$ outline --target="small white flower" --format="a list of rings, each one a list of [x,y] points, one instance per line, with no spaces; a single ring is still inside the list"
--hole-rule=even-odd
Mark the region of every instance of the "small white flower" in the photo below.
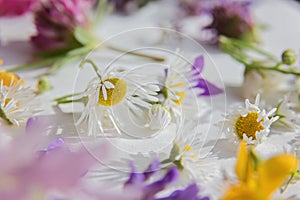
[[[257,95],[254,105],[247,98],[245,101],[245,108],[241,108],[234,112],[226,116],[225,122],[226,132],[231,135],[236,139],[241,140],[245,140],[249,144],[256,144],[261,143],[264,139],[268,135],[270,131],[270,127],[272,123],[279,119],[279,115],[274,117],[275,111],[276,113],[277,108],[274,108],[267,112],[259,107],[260,95]]]
[[[178,134],[173,142],[173,147],[171,151],[169,160],[173,162],[182,172],[182,174],[188,177],[187,181],[188,180],[192,179],[199,183],[207,182],[212,181],[214,177],[220,175],[220,171],[219,167],[217,163],[218,161],[217,157],[211,155],[206,153],[206,149],[204,151],[204,147],[205,138],[200,131],[200,127],[193,121],[188,121],[190,122],[185,122],[185,126],[183,128]],[[206,147],[207,148],[211,147]]]
[[[122,131],[120,127],[122,123],[120,119],[116,119],[122,115],[123,115],[129,111],[135,115],[139,115],[144,114],[146,117],[147,110],[151,108],[153,103],[158,102],[157,93],[159,87],[154,83],[144,85],[143,83],[148,83],[146,78],[134,72],[134,70],[128,71],[124,70],[120,71],[110,71],[101,76],[99,72],[97,71],[98,76],[90,81],[86,90],[80,95],[83,97],[87,97],[87,102],[81,116],[77,121],[76,125],[86,122],[88,130],[88,135],[96,135],[103,134],[107,130],[116,130],[120,135]],[[130,126],[128,123],[126,126]]]
[[[23,87],[23,79],[16,82],[12,81],[9,87],[8,87],[3,84],[3,80],[1,80],[0,89],[0,117],[10,124],[18,126],[24,125],[27,121],[27,119],[31,117],[36,113],[40,111],[35,95],[33,90],[29,88]]]
[[[169,111],[166,108],[159,104],[156,104],[152,106],[148,113],[148,115],[149,125],[150,129],[154,130],[158,130],[166,128],[170,123],[171,121],[171,115]]]

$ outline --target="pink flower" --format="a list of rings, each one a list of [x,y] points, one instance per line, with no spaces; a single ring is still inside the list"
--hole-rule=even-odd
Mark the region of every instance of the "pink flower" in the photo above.
[[[92,154],[84,148],[72,153],[63,143],[61,139],[56,140],[49,145],[48,149],[38,154],[39,147],[44,141],[46,137],[41,134],[27,134],[14,140],[5,148],[0,150],[0,200],[28,200],[38,198],[45,199],[45,196],[54,190],[60,193],[67,193],[78,188],[80,179],[88,172],[90,167],[98,163],[94,156],[97,152],[97,158],[102,157],[106,154],[106,150],[101,146],[93,149]]]
[[[0,0],[0,16],[16,16],[21,15],[34,9],[39,5],[39,1],[37,0]]]
[[[95,0],[48,0],[48,2],[42,3],[41,7],[35,14],[35,22],[37,30],[37,34],[31,38],[32,44],[39,49],[44,50],[49,50],[60,49],[69,50],[75,47],[80,46],[74,37],[73,33],[76,27],[80,27],[86,29],[90,26],[90,22],[88,17],[88,13]]]

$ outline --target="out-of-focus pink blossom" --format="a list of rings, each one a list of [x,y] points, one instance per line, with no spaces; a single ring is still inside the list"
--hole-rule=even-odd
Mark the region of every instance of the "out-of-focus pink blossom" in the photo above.
[[[101,146],[93,149],[92,154],[84,148],[82,148],[75,152],[71,152],[63,143],[60,139],[56,140],[49,145],[48,149],[39,154],[38,152],[40,144],[44,143],[45,137],[41,134],[25,134],[27,135],[16,138],[5,148],[0,150],[0,200],[19,200],[44,199],[50,192],[55,191],[60,194],[67,193],[78,188],[80,180],[88,171],[90,167],[98,163],[94,156],[96,152],[97,158],[106,155],[106,150]]]
[[[37,8],[39,4],[39,0],[0,0],[0,16],[16,16],[21,15],[27,12],[31,11],[36,8]]]
[[[78,46],[78,42],[74,39],[73,33],[76,27],[80,27],[86,29],[90,26],[90,22],[88,16],[90,10],[95,0],[49,0],[44,3],[42,3],[41,7],[34,15],[35,22],[37,31],[37,35],[33,36],[31,39],[33,45],[39,49],[44,50],[64,49],[65,50],[71,49]]]

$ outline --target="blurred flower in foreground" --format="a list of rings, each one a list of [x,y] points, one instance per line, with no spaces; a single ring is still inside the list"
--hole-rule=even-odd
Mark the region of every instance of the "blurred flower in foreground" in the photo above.
[[[81,187],[79,183],[81,179],[90,167],[98,163],[96,159],[84,148],[80,148],[77,152],[72,152],[66,147],[61,139],[54,140],[45,151],[38,152],[38,148],[45,142],[46,138],[41,134],[33,134],[29,133],[11,141],[6,147],[0,150],[0,160],[1,158],[0,175],[2,182],[0,185],[0,200],[21,200],[46,199],[50,196],[61,196],[70,194],[77,191],[85,191]],[[94,150],[102,153],[97,153],[97,157],[103,158],[106,153],[104,146],[97,146]]]
[[[297,171],[298,167],[298,162],[297,158],[293,155],[285,154],[278,155],[271,158],[267,160],[260,160],[252,149],[247,149],[246,143],[242,141],[240,145],[235,171],[238,179],[237,183],[230,186],[226,193],[221,199],[224,200],[238,200],[243,199],[252,200],[256,199],[265,200],[270,200],[272,194],[282,186],[289,177],[291,175]]]
[[[160,179],[153,182],[149,182],[149,180],[154,174],[158,172],[159,168],[159,162],[153,161],[147,170],[143,173],[137,173],[133,164],[131,165],[132,171],[129,179],[125,184],[125,191],[132,191],[140,194],[140,200],[173,200],[171,199],[183,200],[187,199],[192,200],[209,200],[208,196],[202,198],[198,197],[199,190],[196,184],[192,184],[181,190],[176,190],[168,196],[164,197],[156,197],[159,192],[166,190],[168,185],[170,185],[178,179],[179,173],[176,167],[171,167],[173,168],[168,169],[164,176]]]
[[[272,123],[279,119],[279,115],[274,117],[275,111],[276,113],[277,108],[274,108],[267,112],[259,107],[260,95],[257,95],[254,105],[247,99],[245,101],[245,108],[240,108],[232,113],[226,116],[225,123],[226,130],[228,134],[230,134],[235,138],[239,140],[243,140],[249,144],[257,144],[262,142],[266,136],[268,136],[270,131],[270,127]]]
[[[39,0],[0,0],[0,16],[16,16],[21,15],[27,12],[31,11],[39,6]]]
[[[148,4],[148,3],[152,1],[157,1],[155,0],[108,0],[109,3],[113,4],[113,7],[114,5],[116,11],[124,13],[129,14]]]
[[[4,120],[9,124],[15,125],[17,126],[24,125],[29,117],[40,111],[39,105],[33,90],[27,87],[24,87],[24,80],[19,78],[16,74],[10,72],[4,71],[0,71],[0,117]]]

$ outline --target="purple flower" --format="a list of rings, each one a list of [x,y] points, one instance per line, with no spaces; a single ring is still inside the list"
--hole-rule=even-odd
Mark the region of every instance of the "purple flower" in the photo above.
[[[32,44],[37,48],[43,50],[56,50],[58,49],[69,50],[77,47],[81,45],[75,40],[73,33],[76,27],[80,27],[85,29],[89,28],[90,24],[89,20],[88,15],[89,10],[94,2],[94,0],[49,0],[44,3],[42,3],[41,8],[35,13],[34,17],[37,31],[37,35],[33,36],[31,39]]]
[[[196,95],[200,96],[208,96],[220,94],[224,91],[213,84],[203,78],[202,78],[201,74],[203,70],[204,66],[204,58],[201,54],[201,56],[197,57],[194,62],[192,68],[192,76],[190,79],[191,82],[194,86],[191,87],[191,89],[199,89],[202,91]]]
[[[39,6],[40,3],[39,0],[0,0],[0,16],[16,16],[24,14],[35,9]]]
[[[159,198],[155,195],[166,189],[168,185],[172,184],[174,182],[178,179],[179,175],[179,170],[175,167],[169,168],[162,178],[155,181],[151,183],[147,183],[150,177],[154,175],[159,169],[159,162],[155,160],[152,163],[145,172],[141,173],[137,173],[133,164],[131,164],[132,171],[128,180],[125,184],[125,189],[130,189],[136,192],[140,192],[140,200],[187,200],[185,199],[194,200],[208,200],[208,198],[199,198],[198,195],[199,190],[196,184],[191,184],[186,188],[182,190],[177,190],[171,193],[169,196]]]
[[[249,8],[250,2],[241,2],[235,1],[223,0],[210,9],[210,13],[212,17],[212,23],[204,29],[209,30],[217,37],[223,35],[231,38],[244,39],[255,40],[254,35],[254,22]]]

